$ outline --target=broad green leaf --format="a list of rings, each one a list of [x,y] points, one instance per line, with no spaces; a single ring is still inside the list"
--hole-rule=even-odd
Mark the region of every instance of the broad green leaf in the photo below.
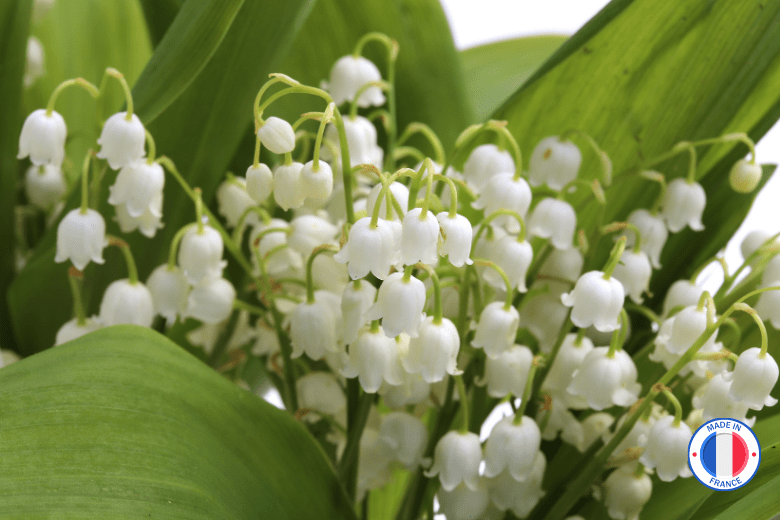
[[[529,78],[535,70],[551,56],[567,38],[566,36],[552,35],[519,38],[487,44],[471,48],[460,52],[461,62],[463,66],[467,96],[472,103],[477,120],[485,120]]]
[[[259,87],[278,66],[311,7],[311,2],[304,0],[287,1],[283,6],[270,0],[244,2],[215,55],[191,84],[148,128],[157,140],[157,154],[170,156],[192,185],[201,187],[206,201],[210,200],[252,118],[252,102]],[[29,354],[45,349],[53,344],[56,330],[71,317],[72,306],[64,264],[54,264],[56,227],[52,227],[38,247],[28,265],[15,280],[9,296],[15,333],[22,353]],[[146,279],[153,268],[164,262],[173,236],[181,226],[194,220],[194,206],[170,176],[166,183],[163,221],[165,226],[152,241],[136,233],[125,237],[130,243],[142,279]],[[96,313],[103,290],[111,281],[127,276],[121,255],[106,250],[106,266],[89,265],[85,273],[85,298],[89,313]],[[101,212],[107,217],[108,231],[117,234],[118,229],[111,219],[115,209],[107,204],[108,186],[114,182],[115,174],[109,170],[103,182],[99,200]],[[41,303],[36,295],[47,294],[47,320],[40,320]],[[68,209],[78,205],[78,194],[74,193],[68,203]],[[166,52],[162,45],[156,52]]]
[[[12,280],[15,269],[15,209],[18,177],[21,170],[19,162],[16,158],[23,116],[21,104],[22,92],[22,80],[25,68],[27,41],[31,11],[32,0],[15,2],[4,2],[0,7],[0,98],[3,104],[3,115],[0,119],[0,345],[4,348],[13,348],[15,343],[11,331],[9,315],[5,293]]]
[[[152,43],[155,48],[163,38],[166,32],[175,18],[185,0],[141,0],[141,4],[144,14]]]
[[[742,498],[736,503],[717,516],[715,520],[770,520],[780,513],[780,501],[778,501],[778,489],[780,489],[780,474],[773,479]]]
[[[189,0],[182,7],[133,88],[133,95],[137,113],[145,124],[149,124],[175,100],[190,84],[204,68],[216,51],[230,27],[244,0]]]
[[[392,520],[394,519],[404,497],[408,483],[410,482],[412,475],[409,471],[401,469],[396,469],[393,473],[390,482],[381,488],[371,491],[368,497],[368,520]]]
[[[134,518],[225,519],[290,518],[299,519],[356,518],[325,455],[304,428],[286,412],[277,409],[220,376],[161,335],[140,327],[122,326],[102,330],[4,368],[0,374],[0,450],[0,518]]]

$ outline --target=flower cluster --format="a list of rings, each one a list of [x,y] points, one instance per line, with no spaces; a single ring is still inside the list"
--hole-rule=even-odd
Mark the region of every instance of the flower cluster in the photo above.
[[[398,133],[391,82],[361,52],[370,41],[383,45],[392,68],[399,50],[390,38],[373,33],[360,40],[354,54],[339,59],[320,89],[275,73],[259,92],[253,107],[256,153],[243,178],[229,173],[214,194],[218,219],[167,157],[156,158],[154,139],[134,112],[129,88],[118,71],[106,71],[126,88],[127,109],[106,119],[97,146],[84,160],[81,204],[58,221],[56,262],[70,261],[75,317],[60,328],[57,345],[101,327],[127,322],[149,327],[158,315],[160,328],[191,320],[188,342],[203,347],[219,365],[241,379],[241,365],[250,355],[262,360],[290,412],[302,419],[343,464],[357,464],[349,492],[358,499],[389,482],[395,470],[425,471],[409,496],[436,488],[441,511],[449,518],[476,518],[498,510],[526,518],[545,495],[542,485],[556,438],[583,454],[598,443],[606,445],[612,472],[604,479],[604,503],[612,519],[636,518],[652,493],[652,471],[663,482],[688,477],[687,445],[697,424],[712,417],[728,417],[751,423],[750,411],[777,404],[771,393],[778,378],[778,366],[769,351],[762,316],[780,328],[780,255],[772,236],[751,236],[743,249],[754,279],[763,272],[755,310],[744,302],[754,296],[733,272],[714,296],[697,284],[697,275],[669,286],[660,311],[645,302],[671,232],[702,231],[706,193],[696,181],[695,147],[714,140],[681,143],[660,159],[642,164],[639,178],[660,188],[654,205],[628,211],[623,222],[601,222],[613,198],[609,157],[588,134],[574,129],[540,139],[525,163],[520,147],[506,123],[492,120],[465,130],[448,155],[431,128],[418,122]],[[103,163],[117,172],[108,200],[122,233],[138,232],[151,239],[163,225],[162,207],[166,173],[174,177],[194,203],[196,220],[177,231],[167,258],[141,283],[126,241],[106,235],[106,222],[88,193],[89,173]],[[60,89],[76,84],[99,96],[99,90],[83,80],[72,80],[55,91],[47,109],[36,110],[26,120],[19,140],[19,158],[31,160],[25,184],[30,204],[49,211],[67,191],[61,171],[67,131],[65,121],[53,108]],[[106,288],[97,317],[86,317],[79,280],[90,261],[101,265],[107,244],[122,249],[129,275]],[[274,101],[287,95],[314,96],[323,104],[323,112],[308,112],[292,123],[272,114]],[[764,335],[760,346],[744,345],[722,329],[752,326],[729,318],[736,310],[747,313]],[[670,179],[650,168],[686,151],[693,159],[687,177]],[[643,387],[635,360],[644,354],[667,371],[657,385]],[[731,183],[742,192],[755,182],[755,157],[735,164]],[[477,434],[488,410],[507,400],[515,409],[496,422],[486,437]],[[241,277],[226,270],[225,248]],[[662,392],[673,411],[652,403]],[[695,409],[684,422],[681,400]],[[376,114],[386,124],[380,133],[374,125]],[[421,141],[432,157],[408,143]]]

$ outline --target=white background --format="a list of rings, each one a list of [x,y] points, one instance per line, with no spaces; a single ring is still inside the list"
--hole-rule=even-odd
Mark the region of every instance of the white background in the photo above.
[[[500,40],[540,34],[558,34],[571,35],[609,2],[605,0],[441,0],[450,23],[456,46],[461,49]],[[726,260],[732,271],[742,262],[738,247],[745,234],[754,229],[760,229],[774,233],[780,231],[780,213],[775,209],[780,198],[780,173],[767,185],[758,197],[752,211],[726,250]],[[760,163],[780,163],[780,126],[776,125],[757,146],[757,158]],[[712,268],[703,273],[702,278],[711,277],[708,282],[720,284],[718,269]]]

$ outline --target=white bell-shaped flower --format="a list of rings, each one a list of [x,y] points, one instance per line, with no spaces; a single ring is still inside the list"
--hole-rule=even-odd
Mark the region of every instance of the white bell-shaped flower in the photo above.
[[[611,332],[619,328],[619,315],[622,308],[625,294],[622,284],[615,278],[605,279],[603,271],[591,271],[582,275],[577,281],[572,291],[561,296],[562,303],[568,307],[572,307],[571,320],[578,328],[586,328],[592,325],[600,332]]]
[[[151,327],[154,316],[154,307],[152,295],[146,286],[140,282],[132,283],[127,279],[122,279],[113,282],[108,286],[101,301],[99,315],[101,324],[106,327],[121,324],[133,324],[145,327]]]
[[[698,309],[696,305],[691,305],[683,309],[673,317],[674,321],[669,338],[666,344],[666,348],[670,353],[677,354],[682,354],[690,348],[707,328],[707,313],[706,308]],[[715,333],[707,340],[714,343],[715,337]]]
[[[158,230],[163,227],[162,221],[162,199],[163,195],[160,191],[151,202],[149,207],[139,217],[134,217],[129,214],[126,203],[115,206],[116,214],[116,220],[122,233],[131,233],[137,229],[144,235],[149,238],[153,238]]]
[[[780,281],[780,253],[771,258],[771,259],[766,266],[762,278],[762,285],[765,287],[771,287],[779,284],[772,282]],[[776,294],[778,291],[770,291],[770,293]]]
[[[206,278],[201,279],[192,289],[188,296],[188,305],[184,315],[192,317],[208,324],[215,324],[226,320],[231,314],[236,296],[235,288],[229,281],[223,278]]]
[[[588,416],[579,424],[579,428],[572,428],[571,424],[564,428],[561,434],[561,439],[575,447],[579,452],[583,453],[588,450],[593,443],[607,432],[615,420],[608,412],[598,412]]]
[[[221,183],[217,190],[216,195],[219,213],[224,217],[229,227],[235,227],[248,208],[256,206],[254,199],[249,195],[247,187],[247,179],[240,177],[233,177],[232,179],[226,180]],[[244,224],[254,224],[258,222],[258,214],[251,212],[245,218]]]
[[[697,390],[692,399],[693,408],[702,409],[702,419],[706,421],[716,418],[728,418],[740,420],[750,426],[756,421],[755,416],[749,420],[745,417],[749,409],[748,405],[731,397],[731,389],[732,383],[731,378],[727,379],[725,373],[719,373],[713,377],[704,385]]]
[[[419,418],[404,412],[391,412],[383,417],[379,431],[381,440],[392,450],[395,459],[411,471],[415,469],[423,460],[423,456],[428,442],[428,432],[426,426]]]
[[[305,352],[310,359],[317,360],[322,359],[326,352],[337,352],[340,329],[339,325],[340,317],[334,311],[340,307],[334,308],[333,304],[336,296],[325,291],[315,291],[315,301],[311,303],[304,301],[296,306],[290,315],[290,336],[292,347],[292,357],[297,358]]]
[[[528,303],[524,304],[520,313],[521,322],[539,342],[539,347],[542,353],[549,353],[553,348],[559,333],[569,314],[568,308],[560,300],[560,291],[557,295],[546,293],[533,295]],[[551,290],[555,291],[553,281],[546,282],[551,286]]]
[[[588,353],[594,349],[593,341],[586,337],[581,337],[578,345],[576,334],[567,334],[563,341],[543,383],[541,389],[551,395],[560,395],[562,400],[566,403],[567,407],[581,409],[588,408],[587,400],[581,396],[575,396],[566,392],[572,381],[574,372],[579,369]]]
[[[532,212],[528,220],[528,231],[532,236],[550,239],[551,244],[557,249],[567,249],[571,248],[577,221],[575,212],[572,206],[564,201],[552,198],[546,198],[539,202]]]
[[[284,220],[274,218],[269,222],[255,226],[250,236],[250,244],[254,244],[257,238],[264,230],[279,229],[279,231],[269,232],[263,235],[258,246],[258,255],[253,255],[253,262],[257,262],[257,256],[264,259],[267,272],[272,275],[277,275],[291,271],[296,272],[302,269],[304,265],[301,253],[291,247],[280,247],[289,246],[288,242],[290,223]],[[276,252],[267,256],[272,250]]]
[[[47,164],[39,166],[33,165],[26,171],[24,185],[26,197],[32,205],[45,211],[49,210],[57,203],[62,200],[67,190],[65,180],[60,166],[53,164]]]
[[[470,265],[473,263],[470,257],[473,234],[473,229],[469,220],[463,215],[457,214],[451,218],[448,212],[442,212],[436,215],[441,230],[443,239],[439,244],[439,254],[442,256],[447,256],[451,264],[456,267],[461,267],[465,264]]]
[[[329,82],[323,86],[330,94],[335,104],[339,105],[345,102],[351,102],[362,87],[368,83],[377,82],[382,79],[380,72],[373,62],[362,56],[347,55],[337,60],[331,69]],[[371,106],[382,106],[385,102],[385,97],[380,87],[372,86],[365,89],[357,101],[358,106],[364,108]]]
[[[637,381],[637,369],[631,357],[624,350],[617,350],[612,357],[608,357],[609,347],[596,347],[586,355],[579,368],[574,372],[572,381],[567,390],[572,395],[585,397],[592,409],[599,411],[616,405],[625,407],[635,403],[642,386]]]
[[[704,229],[701,219],[706,203],[706,194],[701,185],[695,182],[689,183],[684,179],[676,178],[668,184],[662,206],[662,213],[668,228],[672,233],[676,233],[688,226],[694,231],[700,231]]]
[[[539,275],[562,280],[570,280],[573,284],[581,274],[584,264],[584,260],[581,252],[576,248],[570,248],[568,249],[553,249],[543,263],[539,270]]]
[[[760,348],[753,347],[740,354],[734,368],[733,372],[729,374],[731,382],[730,395],[733,399],[747,405],[750,409],[760,410],[765,406],[774,406],[778,401],[770,395],[778,379],[779,372],[778,365],[772,356],[766,353],[762,356]]]
[[[432,390],[430,384],[425,382],[418,374],[409,374],[402,370],[402,374],[403,382],[399,385],[390,385],[386,383],[380,388],[379,393],[382,397],[383,403],[389,408],[395,410],[399,410],[411,405],[417,405],[428,400]]]
[[[67,134],[66,124],[62,116],[57,112],[53,110],[49,116],[46,109],[36,109],[26,119],[22,128],[19,140],[19,151],[16,159],[23,159],[29,156],[33,165],[40,166],[47,164],[58,166],[62,164],[65,154],[64,146]]]
[[[200,232],[197,226],[192,225],[184,234],[180,243],[178,254],[178,263],[189,283],[194,285],[204,278],[220,278],[227,262],[222,259],[224,246],[222,237],[217,230],[205,224]]]
[[[447,520],[470,520],[476,518],[482,518],[489,504],[489,491],[481,478],[474,490],[462,483],[450,491],[442,489],[437,492],[437,495],[440,506],[440,513],[444,514]]]
[[[274,183],[273,174],[268,166],[260,162],[256,168],[252,165],[247,169],[246,176],[246,190],[250,197],[257,203],[262,203],[273,193]]]
[[[765,320],[769,320],[772,325],[775,329],[780,329],[780,291],[773,290],[761,293],[755,307],[756,312]],[[780,286],[780,277],[779,279],[770,281],[764,284],[765,287]],[[780,258],[779,256],[774,258]],[[765,277],[766,280],[766,272]]]
[[[570,411],[567,409],[565,401],[558,395],[550,395],[551,399],[545,409],[540,409],[536,417],[537,423],[546,422],[546,425],[542,431],[542,438],[549,441],[557,439],[558,434],[569,429],[581,429],[581,425]]]
[[[582,160],[582,156],[578,147],[572,142],[568,140],[563,141],[557,136],[551,136],[544,139],[537,144],[532,153],[529,164],[529,180],[532,186],[538,186],[544,184],[554,190],[560,190],[567,184],[576,179]]]
[[[287,239],[289,246],[304,256],[309,256],[315,248],[324,244],[331,244],[339,232],[339,228],[323,218],[313,215],[301,215],[293,219],[289,224],[290,233]]]
[[[514,424],[514,416],[507,416],[500,420],[493,428],[485,443],[485,476],[490,478],[498,476],[506,467],[514,479],[522,481],[528,477],[533,467],[536,454],[540,448],[541,434],[537,423],[529,417],[522,417],[519,424]]]
[[[366,328],[362,330],[357,340],[350,345],[347,364],[342,371],[343,376],[349,378],[358,377],[361,387],[368,393],[376,393],[384,380],[391,385],[400,385],[403,381],[402,371],[398,357],[398,346],[395,339],[387,336],[380,326],[377,331],[372,331]]]
[[[449,319],[445,318],[438,324],[434,323],[434,316],[428,316],[423,319],[419,329],[419,336],[411,339],[407,352],[402,358],[402,363],[405,370],[410,373],[420,373],[424,381],[434,383],[443,380],[446,374],[457,375],[462,373],[457,367],[457,359],[460,343],[460,338],[456,327]]]
[[[479,467],[482,460],[482,450],[478,434],[471,432],[450,431],[443,436],[436,445],[433,464],[429,471],[425,471],[425,476],[431,478],[438,475],[443,489],[447,491],[453,491],[462,481],[470,490],[476,490],[479,482]]]
[[[692,433],[688,425],[681,421],[678,425],[674,425],[675,416],[667,416],[659,419],[651,429],[648,435],[644,451],[639,459],[642,464],[649,468],[655,468],[658,477],[665,482],[670,482],[678,477],[685,478],[693,476],[688,466],[688,448]]]
[[[350,344],[357,339],[359,331],[368,322],[367,312],[373,303],[378,290],[371,284],[362,280],[357,287],[354,283],[348,283],[345,287],[342,297],[341,306],[344,322],[344,344]]]
[[[642,416],[636,422],[624,439],[618,445],[613,452],[613,457],[618,457],[622,455],[627,455],[631,453],[638,453],[638,449],[642,448],[646,445],[648,435],[652,427],[661,416],[663,409],[654,402],[651,414],[646,418]],[[629,413],[622,415],[616,425],[615,431],[619,430],[629,416]],[[614,435],[612,432],[606,431],[602,438],[605,444],[608,444],[612,439]]]
[[[100,264],[104,264],[103,251],[106,244],[105,231],[105,222],[101,214],[94,210],[89,209],[83,214],[79,208],[72,210],[65,215],[58,225],[55,262],[60,263],[69,259],[78,270],[83,271],[90,261]]]
[[[164,263],[153,270],[147,281],[147,286],[153,298],[155,312],[170,321],[174,321],[177,315],[183,315],[187,307],[190,288],[186,278],[180,268],[176,266],[171,267]]]
[[[360,115],[353,118],[344,116],[343,121],[352,169],[359,164],[371,164],[381,170],[385,151],[377,143],[377,132],[370,120]],[[340,149],[340,141],[336,127],[331,124],[326,129],[324,138],[335,144],[336,149]],[[324,145],[320,153],[323,160],[333,161],[335,170],[341,170],[341,157],[332,157],[328,148]]]
[[[515,162],[510,152],[506,150],[500,150],[495,144],[486,144],[475,147],[464,164],[463,171],[463,175],[466,181],[471,185],[475,187],[477,191],[481,191],[483,186],[495,175],[501,173],[511,173],[513,176],[515,172]]]
[[[124,204],[130,217],[138,218],[148,210],[155,216],[162,216],[154,203],[155,199],[162,193],[165,179],[164,171],[161,165],[155,162],[150,165],[144,160],[134,160],[121,168],[117,176],[115,184],[109,188],[110,195],[108,200],[109,204],[116,206]]]
[[[298,208],[304,204],[305,196],[301,180],[301,171],[304,164],[298,162],[294,162],[289,165],[281,164],[275,170],[273,192],[275,201],[282,209],[286,211],[292,208]]]
[[[516,288],[520,292],[527,292],[526,275],[533,259],[533,249],[527,241],[518,241],[516,236],[508,235],[496,241],[489,250],[488,258],[501,268],[509,278],[512,288]],[[505,282],[495,269],[489,268],[484,271],[483,278],[492,286],[499,290],[506,290]]]
[[[627,220],[628,223],[636,226],[639,231],[641,238],[640,248],[647,254],[651,261],[653,267],[657,269],[661,269],[660,256],[668,237],[668,231],[662,215],[654,214],[645,209],[637,209],[630,214]],[[626,249],[631,248],[635,243],[636,238],[633,230],[627,229],[625,235],[627,238]]]
[[[257,137],[265,147],[273,153],[281,155],[293,151],[295,147],[295,134],[291,125],[287,121],[273,116],[266,119],[263,123],[257,130]]]
[[[308,409],[326,415],[335,416],[346,409],[346,397],[335,376],[329,372],[314,371],[307,374],[297,379],[296,386],[299,404],[301,408]]]
[[[96,142],[102,147],[96,156],[101,159],[106,159],[112,169],[119,169],[145,156],[144,146],[146,139],[146,132],[144,126],[136,114],[132,114],[128,121],[126,112],[121,112],[113,115],[106,120],[100,136]]]
[[[482,311],[472,344],[476,348],[483,348],[488,357],[496,357],[512,347],[515,342],[515,338],[519,325],[519,313],[515,307],[504,308],[504,302],[497,301],[489,303]]]
[[[390,184],[388,189],[403,211],[403,215],[398,215],[393,210],[393,220],[402,220],[407,211],[409,192],[408,188],[404,185],[396,181]],[[380,192],[382,187],[381,183],[374,185],[369,194],[366,201],[366,209],[368,216],[372,216]],[[383,218],[386,217],[387,206],[386,195],[380,203],[379,216]]]
[[[377,429],[365,428],[359,442],[358,466],[357,471],[357,489],[356,498],[361,501],[367,491],[380,488],[387,484],[392,479],[391,464],[393,460],[391,452],[381,438]]]
[[[367,312],[367,319],[372,320],[382,319],[382,326],[388,337],[394,337],[405,331],[412,338],[416,338],[422,321],[426,295],[425,287],[422,281],[411,275],[408,281],[404,281],[404,273],[397,272],[388,276],[379,288],[376,302]]]
[[[729,174],[729,184],[734,191],[740,193],[750,193],[756,188],[762,177],[762,168],[760,164],[750,162],[744,159],[740,159],[732,167]]]
[[[533,358],[533,354],[527,346],[515,345],[494,358],[486,357],[484,378],[478,383],[487,385],[487,392],[491,397],[502,399],[510,394],[518,397],[523,395],[524,390]]]
[[[743,260],[747,260],[749,257],[766,243],[770,246],[774,246],[778,244],[777,240],[767,243],[776,233],[761,229],[757,229],[747,233],[740,244],[740,252]],[[777,262],[775,255],[769,263]],[[765,269],[764,273],[766,274],[767,270]]]
[[[393,259],[396,251],[400,249],[400,244],[396,244],[395,231],[389,222],[380,218],[375,229],[370,226],[371,217],[362,217],[350,229],[347,243],[342,248],[334,257],[337,262],[346,263],[352,280],[363,278],[370,272],[382,281],[387,277],[391,267],[395,263]]]
[[[664,301],[662,317],[666,317],[676,307],[681,306],[685,307],[697,304],[704,291],[704,288],[689,280],[685,279],[674,282],[667,291]]]
[[[514,179],[514,173],[507,172],[494,175],[486,182],[477,199],[471,206],[475,209],[484,209],[486,216],[500,209],[505,209],[513,211],[525,218],[531,203],[532,195],[529,185],[523,178]],[[516,219],[510,216],[502,215],[493,220],[494,225],[503,226],[511,233],[518,233],[520,226]]]
[[[302,191],[304,196],[316,200],[325,200],[332,194],[334,182],[333,177],[333,172],[329,164],[322,160],[319,161],[317,170],[315,170],[313,161],[306,162],[300,172],[300,182]]]
[[[521,482],[517,480],[506,470],[496,477],[488,480],[488,485],[491,502],[503,511],[509,509],[519,518],[526,518],[544,494],[541,486],[546,467],[546,460],[542,452],[538,451],[535,456],[533,467],[527,478]]]
[[[84,325],[79,325],[77,318],[73,318],[61,326],[56,333],[54,346],[58,346],[83,336],[101,328],[102,324],[97,316],[86,318]],[[2,359],[0,359],[0,369],[2,366]]]
[[[652,493],[652,481],[646,473],[638,477],[635,473],[635,465],[625,465],[618,468],[608,476],[604,483],[605,491],[605,498],[604,502],[610,517],[615,520],[639,520],[639,514],[644,506],[649,500]]]
[[[43,46],[38,38],[30,36],[27,40],[25,67],[23,79],[23,83],[26,88],[30,87],[40,78],[45,75],[45,52]]]
[[[438,253],[437,249],[439,232],[439,224],[437,219],[431,211],[422,214],[422,208],[415,208],[408,211],[404,217],[402,227],[401,256],[402,262],[406,265],[413,265],[419,262],[431,265],[436,263],[438,259]]]
[[[614,269],[613,276],[623,285],[624,291],[631,299],[635,304],[642,304],[644,298],[642,295],[649,290],[649,285],[652,274],[652,267],[648,255],[643,251],[636,253],[631,249],[625,249],[621,257],[620,262]]]

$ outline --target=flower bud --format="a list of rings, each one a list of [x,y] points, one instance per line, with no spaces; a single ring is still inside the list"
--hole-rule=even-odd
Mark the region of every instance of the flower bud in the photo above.
[[[376,332],[363,328],[357,340],[350,345],[347,364],[342,371],[343,376],[349,378],[358,377],[360,383],[365,392],[370,393],[378,392],[383,380],[392,385],[399,385],[404,381],[398,358],[398,347],[395,339],[387,336],[380,326]]]
[[[310,359],[317,360],[321,359],[326,352],[338,352],[337,342],[340,331],[340,316],[335,311],[340,311],[340,307],[334,305],[337,296],[325,291],[315,291],[315,301],[311,303],[305,301],[297,305],[290,315],[290,335],[292,347],[292,357],[297,358],[305,352]]]
[[[637,253],[630,249],[626,249],[622,254],[620,262],[614,269],[613,276],[623,285],[624,291],[631,299],[635,304],[642,304],[643,300],[643,294],[649,290],[649,285],[652,274],[652,268],[650,260],[645,252],[641,251]]]
[[[103,251],[106,244],[105,231],[105,222],[101,214],[89,208],[84,214],[77,208],[67,213],[59,223],[57,231],[57,242],[55,262],[60,263],[69,259],[78,270],[83,271],[90,261],[100,264],[104,264]]]
[[[630,214],[626,222],[633,225],[639,229],[641,240],[640,248],[647,254],[651,261],[653,267],[657,269],[661,269],[660,256],[668,237],[668,231],[662,216],[654,214],[644,209],[637,209]],[[631,229],[626,229],[625,236],[627,237],[626,248],[629,249],[635,244],[635,235]]]
[[[135,160],[120,169],[115,182],[110,188],[109,204],[117,206],[122,204],[126,205],[127,213],[134,218],[138,218],[148,210],[155,216],[161,216],[160,209],[154,203],[156,198],[162,194],[165,178],[162,166],[155,162],[150,165],[144,160]]]
[[[133,284],[127,279],[122,279],[113,282],[108,286],[101,301],[99,314],[101,323],[106,327],[121,324],[133,324],[145,327],[151,327],[154,316],[154,307],[151,293],[144,284],[137,282]]]
[[[127,112],[119,112],[108,118],[103,127],[100,138],[96,141],[102,147],[96,156],[101,159],[106,159],[112,169],[117,170],[145,156],[144,146],[146,139],[146,132],[142,123],[136,114],[132,114],[131,119],[127,120]]]
[[[531,204],[532,194],[527,182],[522,178],[514,179],[514,173],[507,172],[494,175],[486,182],[477,199],[471,206],[475,209],[484,209],[486,216],[498,210],[503,209],[514,211],[524,218]],[[503,226],[511,233],[517,233],[520,229],[519,224],[515,218],[503,214],[493,220],[494,225]]]
[[[320,160],[318,169],[314,171],[314,164],[312,160],[308,162],[302,167],[300,175],[301,188],[305,197],[317,200],[324,200],[331,196],[333,189],[333,174],[330,164]]]
[[[262,203],[270,196],[273,191],[274,185],[273,175],[269,167],[263,163],[259,163],[258,167],[251,166],[248,168],[245,176],[246,180],[246,190],[250,197],[258,204]]]
[[[496,241],[489,250],[488,259],[492,261],[505,272],[509,279],[511,286],[521,292],[526,292],[526,275],[533,259],[533,250],[530,244],[526,241],[519,242],[515,236],[508,235]],[[492,286],[498,290],[505,291],[506,287],[504,280],[495,269],[489,268],[484,271],[483,278]]]
[[[425,476],[431,478],[438,475],[443,489],[448,492],[453,490],[462,482],[471,490],[477,490],[479,479],[479,468],[482,457],[482,451],[478,434],[470,432],[451,431],[442,436],[436,446],[434,456],[434,462],[430,470],[425,472]]]
[[[488,395],[498,399],[502,399],[510,394],[518,397],[523,395],[524,390],[534,355],[528,347],[520,345],[515,345],[494,358],[486,357],[484,378],[479,384],[486,384]]]
[[[393,258],[400,245],[396,245],[394,228],[386,221],[380,218],[375,229],[370,226],[371,217],[365,217],[360,219],[350,228],[348,241],[333,258],[338,262],[347,264],[349,273],[353,280],[365,277],[370,272],[382,281],[387,277],[391,267],[394,263]]]
[[[732,189],[736,192],[745,194],[751,192],[756,188],[762,177],[762,168],[760,164],[754,163],[741,159],[734,164],[729,173],[729,183]]]
[[[495,144],[486,144],[475,147],[464,164],[463,171],[463,175],[466,181],[480,191],[493,176],[500,173],[510,173],[514,176],[515,168],[515,163],[511,153],[505,150],[500,150]]]
[[[689,183],[684,179],[677,178],[668,184],[662,206],[662,214],[667,224],[668,230],[675,234],[688,226],[694,231],[700,231],[704,229],[701,219],[706,203],[706,194],[701,185],[695,182]]]
[[[504,307],[504,302],[495,301],[489,304],[482,311],[472,344],[476,348],[483,348],[488,357],[496,357],[510,348],[514,345],[516,333],[519,326],[519,313],[515,307],[510,307],[507,311]]]
[[[635,465],[624,465],[613,471],[605,481],[605,502],[610,518],[617,520],[638,520],[642,508],[649,501],[652,491],[652,482],[647,473],[637,477],[634,472]]]
[[[434,323],[434,316],[428,316],[423,319],[419,329],[419,336],[411,339],[406,355],[402,357],[402,363],[405,370],[410,373],[420,373],[424,381],[434,383],[443,380],[446,374],[457,375],[462,373],[457,367],[457,359],[460,343],[459,335],[455,326],[449,319],[445,318],[438,324]]]
[[[257,137],[266,148],[271,152],[279,155],[292,152],[295,147],[295,134],[291,125],[287,121],[273,116],[266,119],[263,123],[257,130]]]
[[[537,186],[545,184],[554,190],[559,191],[567,184],[576,179],[582,158],[579,148],[569,140],[562,141],[559,136],[551,136],[544,139],[535,147],[530,158],[529,169],[529,180],[532,186]]]
[[[413,265],[419,262],[431,265],[436,263],[438,259],[437,249],[439,232],[439,222],[431,211],[422,214],[422,208],[414,208],[406,213],[403,219],[401,247],[401,259],[405,265]]]
[[[380,81],[382,76],[374,63],[362,56],[347,55],[337,60],[332,67],[330,74],[330,82],[322,86],[331,94],[335,104],[339,105],[345,102],[352,102],[357,93],[365,84]],[[385,97],[380,86],[371,86],[364,90],[357,101],[358,107],[380,106],[385,103]]]
[[[237,226],[240,219],[250,207],[256,206],[254,199],[249,195],[247,187],[247,180],[241,177],[233,177],[233,178],[222,182],[217,189],[216,195],[219,213],[224,217],[229,227],[233,227]],[[250,212],[245,218],[244,224],[253,224],[258,222],[258,214]]]
[[[190,288],[186,278],[180,269],[175,266],[171,268],[166,264],[159,266],[152,272],[147,281],[147,286],[150,291],[153,300],[155,313],[160,315],[171,321],[175,320],[177,315],[183,315],[188,303],[188,296]]]
[[[705,290],[690,280],[685,279],[674,282],[669,288],[664,299],[663,312],[663,317],[667,317],[674,307],[696,305]]]
[[[197,226],[193,225],[183,234],[178,253],[178,263],[190,284],[197,284],[202,278],[220,278],[227,262],[222,259],[224,246],[222,238],[218,231],[209,225],[204,225],[202,231],[198,230]]]
[[[532,471],[536,454],[540,449],[541,436],[539,428],[535,421],[529,417],[522,417],[520,424],[514,424],[514,416],[507,416],[500,420],[493,428],[485,444],[485,476],[490,478],[498,476],[506,467],[515,480],[522,481],[528,477]]]
[[[619,328],[619,315],[623,305],[624,297],[624,290],[622,284],[612,276],[609,280],[604,279],[604,273],[600,271],[591,271],[582,275],[577,281],[573,290],[560,296],[562,303],[568,307],[573,307],[571,314],[571,320],[578,328],[586,328],[592,325],[600,332],[611,332]]]
[[[76,339],[101,328],[102,324],[97,316],[86,318],[85,325],[79,325],[77,318],[74,318],[62,325],[56,334],[54,346],[58,346]],[[2,359],[0,359],[0,369],[2,366]]]
[[[685,478],[693,476],[688,466],[688,447],[692,434],[691,430],[684,421],[677,425],[674,424],[675,416],[666,416],[659,419],[650,430],[644,451],[639,461],[648,468],[655,468],[658,476],[663,482],[670,482],[678,477]]]
[[[42,210],[47,211],[51,209],[54,205],[63,199],[67,188],[63,174],[59,165],[49,164],[38,166],[32,165],[27,171],[25,175],[25,182],[24,187],[27,198],[32,205]]]
[[[282,164],[276,167],[274,174],[274,183],[273,192],[276,203],[285,211],[292,209],[298,208],[304,204],[305,196],[300,176],[303,164],[298,162],[294,162],[289,165]]]
[[[742,403],[755,410],[760,410],[765,406],[774,406],[778,400],[769,395],[778,380],[779,371],[778,365],[772,356],[765,352],[762,357],[760,348],[752,347],[740,354],[733,371],[729,376],[731,383],[729,394],[733,399]]]
[[[30,36],[27,41],[25,68],[23,80],[24,86],[27,88],[31,87],[38,79],[45,75],[45,52],[40,40],[33,36]]]
[[[387,277],[378,290],[377,302],[367,311],[367,319],[372,320],[382,319],[382,326],[388,337],[394,337],[405,331],[412,338],[416,338],[421,324],[426,297],[425,285],[418,279],[411,275],[408,281],[404,281],[404,273],[396,272]]]
[[[58,166],[62,164],[65,154],[64,146],[67,133],[67,128],[63,117],[57,112],[53,110],[49,116],[46,109],[36,109],[26,119],[22,128],[19,140],[19,151],[16,159],[23,159],[29,156],[33,165],[40,166],[47,164]]]
[[[226,320],[231,314],[236,296],[236,292],[232,284],[224,278],[204,278],[193,287],[188,297],[188,306],[185,315],[199,320],[208,324],[215,324]]]
[[[418,418],[407,413],[399,412],[392,412],[383,416],[379,432],[381,440],[394,452],[394,458],[412,472],[422,461],[428,440],[428,432],[424,423]]]
[[[572,242],[576,225],[576,214],[571,205],[564,201],[552,198],[544,198],[533,210],[528,221],[528,230],[532,236],[550,239],[551,244],[557,249],[568,249],[572,247]]]
[[[455,217],[450,217],[448,212],[442,212],[436,215],[442,233],[443,239],[439,244],[439,253],[442,257],[448,256],[449,262],[456,267],[461,267],[465,264],[470,265],[473,263],[470,256],[473,233],[472,225],[466,217],[462,215],[456,214]]]
[[[635,403],[642,386],[637,381],[637,369],[631,357],[623,350],[616,351],[612,357],[608,357],[609,347],[597,347],[590,351],[585,357],[580,367],[575,371],[567,392],[575,396],[582,396],[586,398],[590,407],[595,410],[599,411],[616,405],[625,407]]]
[[[481,518],[489,503],[489,493],[482,479],[481,478],[474,490],[462,483],[449,492],[445,489],[438,490],[437,495],[440,506],[440,512],[444,514],[447,520],[470,520],[476,518]]]

